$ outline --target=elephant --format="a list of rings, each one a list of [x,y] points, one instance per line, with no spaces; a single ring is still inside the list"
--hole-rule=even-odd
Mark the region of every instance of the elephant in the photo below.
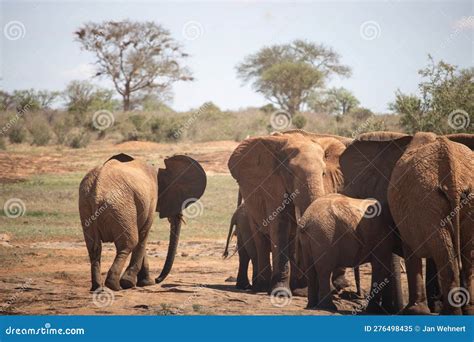
[[[89,171],[80,183],[79,192],[79,208],[82,227],[91,265],[91,292],[102,286],[100,269],[102,242],[114,242],[116,249],[116,256],[107,274],[105,286],[114,291],[139,286],[146,286],[162,282],[171,271],[178,244],[182,218],[182,210],[202,196],[206,187],[206,174],[198,162],[188,156],[176,155],[164,160],[165,167],[158,170],[142,161],[122,153],[112,157],[103,164]],[[166,260],[160,275],[154,281],[150,278],[149,265],[146,254],[146,244],[149,232],[153,222],[155,210],[159,213],[159,218],[168,218],[170,225],[170,240]],[[130,252],[131,256],[129,265],[121,277],[122,270]]]
[[[245,290],[251,288],[251,287],[248,277],[248,269],[250,261],[252,262],[252,272],[253,270],[252,283],[257,275],[257,252],[250,225],[245,203],[241,203],[234,213],[231,219],[227,240],[223,257],[227,258],[229,254],[228,250],[230,241],[233,234],[237,235],[237,250],[239,257],[239,266],[236,285],[236,288]]]
[[[388,189],[388,199],[390,208],[401,235],[405,257],[409,287],[409,302],[404,312],[408,314],[430,314],[426,301],[426,294],[422,282],[422,258],[433,258],[440,280],[443,303],[441,314],[462,314],[463,310],[468,314],[474,314],[474,300],[472,264],[473,241],[472,234],[474,207],[474,152],[464,144],[453,142],[449,137],[437,136],[431,133],[416,133],[406,150],[394,167]],[[467,297],[463,307],[455,302],[458,295]]]
[[[413,136],[398,133],[384,132],[374,132],[366,134],[362,134],[349,145],[340,157],[340,167],[344,177],[345,182],[344,189],[340,192],[353,198],[374,198],[383,203],[388,203],[388,199],[387,194],[393,170],[396,164],[405,152],[413,139]],[[445,136],[452,141],[464,144],[472,149],[474,136],[471,134],[455,134]],[[436,278],[436,274],[429,274],[428,272],[436,272],[434,267],[427,267],[427,285]],[[401,298],[401,289],[399,289],[396,298]],[[403,302],[399,302],[397,306],[403,309]],[[396,254],[403,255],[403,251],[399,250]],[[426,286],[432,289],[438,286]],[[426,265],[430,266],[429,259]],[[425,312],[428,310],[420,310],[420,312]]]
[[[305,277],[295,255],[297,251],[296,236],[297,221],[312,201],[328,193],[336,192],[342,187],[343,181],[342,174],[339,169],[339,157],[351,140],[335,136],[313,134],[297,130],[267,136],[246,139],[234,150],[227,164],[232,176],[238,183],[240,191],[246,204],[249,220],[257,251],[258,269],[252,288],[255,291],[267,291],[275,296],[280,290],[286,292],[305,286]],[[349,285],[344,276],[344,270],[335,271],[333,282],[339,288]],[[273,271],[270,265],[270,251],[272,256]]]
[[[366,311],[373,313],[393,313],[394,309],[392,303],[391,292],[382,289],[393,284],[393,277],[391,273],[392,254],[396,241],[394,237],[395,229],[393,222],[389,225],[390,219],[387,208],[383,208],[376,199],[356,199],[340,194],[329,194],[315,200],[307,209],[299,222],[297,235],[301,245],[305,271],[308,277],[308,302],[307,309],[318,308],[337,311],[337,308],[332,297],[331,275],[337,268],[346,267],[356,267],[369,261],[372,266],[372,288]]]

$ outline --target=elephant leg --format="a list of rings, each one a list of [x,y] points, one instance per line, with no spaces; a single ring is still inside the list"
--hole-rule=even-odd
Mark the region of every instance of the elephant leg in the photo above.
[[[273,270],[271,282],[271,291],[268,292],[277,295],[280,289],[286,293],[290,291],[289,281],[290,271],[290,245],[289,232],[286,228],[288,223],[286,220],[282,220],[279,224],[280,224],[278,231],[272,240],[271,250],[272,252]]]
[[[134,287],[136,286],[138,273],[141,269],[143,265],[143,261],[146,253],[146,239],[138,243],[133,250],[129,265],[120,280],[121,287],[125,289]]]
[[[461,315],[462,313],[461,307],[453,305],[454,303],[453,299],[454,295],[458,293],[460,284],[458,263],[454,255],[446,253],[440,253],[434,257],[440,279],[443,301],[443,306],[441,314],[446,315]]]
[[[466,218],[462,225],[461,236],[461,240],[462,282],[461,286],[467,289],[468,293],[467,302],[463,309],[463,313],[467,315],[474,315],[474,271],[473,267],[474,249],[474,245],[473,232],[472,227],[474,227],[474,215],[471,211]]]
[[[403,311],[404,314],[411,315],[421,315],[430,314],[430,311],[427,305],[426,294],[423,283],[422,268],[422,260],[414,255],[411,249],[404,244],[404,251],[408,282],[409,292],[409,302]]]
[[[102,283],[100,270],[101,262],[102,243],[100,239],[97,234],[92,234],[92,229],[87,232],[85,231],[84,233],[86,245],[88,252],[91,265],[91,287],[90,291],[94,291],[101,287],[101,283]]]
[[[245,246],[241,246],[243,245],[239,239],[237,243],[238,248],[239,260],[239,265],[237,279],[236,288],[245,290],[251,287],[250,286],[250,285],[248,277],[248,270],[250,259],[250,258],[246,250]]]
[[[307,286],[307,280],[304,274],[303,269],[301,254],[301,247],[298,240],[294,235],[291,237],[290,248],[290,287],[294,295],[298,295],[302,292],[306,292],[299,289],[305,289]]]
[[[441,310],[441,295],[437,273],[437,269],[434,260],[431,258],[426,258],[426,274],[425,276],[426,280],[425,285],[427,296],[428,304],[429,309],[430,307],[431,312],[439,313]]]
[[[337,291],[341,291],[341,290],[350,286],[350,283],[345,276],[345,268],[341,267],[342,268],[336,268],[332,274],[332,282]]]
[[[252,285],[252,290],[256,292],[267,292],[270,286],[271,275],[270,254],[270,243],[267,237],[262,233],[258,232],[254,235],[257,254],[257,273],[254,281]]]
[[[333,311],[337,311],[337,308],[333,300],[333,290],[331,284],[331,272],[330,268],[325,265],[320,265],[324,263],[319,261],[316,267],[317,271],[318,283],[318,303],[317,307],[323,309]]]
[[[397,313],[403,310],[404,307],[403,290],[401,282],[401,259],[398,255],[393,253],[391,263],[391,274],[389,277],[391,293],[391,297],[393,298],[393,305],[394,309]]]
[[[372,258],[372,283],[369,302],[366,311],[372,314],[382,314],[393,313],[394,311],[392,300],[392,291],[393,281],[388,278],[392,278],[391,271],[391,253],[386,253],[384,254],[379,254]]]
[[[318,304],[318,295],[319,289],[318,278],[316,268],[313,259],[310,246],[309,241],[304,244],[299,241],[301,249],[300,254],[301,259],[305,277],[308,285],[307,292],[308,303],[307,306],[308,309],[316,308]],[[309,239],[309,236],[304,236],[303,239]]]
[[[125,263],[128,257],[132,250],[131,246],[124,245],[126,246],[117,246],[117,251],[116,256],[112,265],[108,272],[105,283],[107,287],[115,291],[118,291],[122,289],[119,282],[121,273]]]
[[[137,286],[141,287],[153,285],[155,284],[155,280],[150,277],[149,268],[148,258],[145,251],[145,253],[143,259],[142,266],[140,270],[137,275]]]

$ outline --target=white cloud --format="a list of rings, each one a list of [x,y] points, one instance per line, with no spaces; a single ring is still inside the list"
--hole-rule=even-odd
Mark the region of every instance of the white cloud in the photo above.
[[[89,79],[93,76],[95,75],[95,69],[92,64],[83,63],[73,67],[65,70],[61,73],[63,77],[70,79],[79,80],[84,80]]]
[[[474,30],[474,16],[471,16],[467,17],[466,16],[459,19],[454,22],[454,27],[459,30]]]

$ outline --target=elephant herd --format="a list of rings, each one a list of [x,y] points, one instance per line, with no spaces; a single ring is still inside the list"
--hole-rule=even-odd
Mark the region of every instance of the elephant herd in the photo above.
[[[388,132],[363,133],[354,139],[331,135],[310,133],[302,130],[291,130],[266,136],[247,139],[240,143],[229,158],[228,167],[239,188],[238,206],[232,218],[224,256],[228,256],[229,239],[235,232],[239,257],[237,288],[270,293],[273,297],[291,293],[307,295],[307,307],[337,310],[337,292],[350,284],[345,275],[346,267],[355,268],[357,292],[361,294],[358,266],[370,262],[372,269],[372,286],[366,311],[372,313],[428,314],[434,310],[444,314],[474,314],[473,276],[474,178],[474,134],[455,134],[443,136],[422,132],[411,135]],[[100,266],[101,242],[114,242],[118,251],[104,284],[113,290],[147,285],[162,281],[171,269],[178,241],[183,209],[203,195],[206,185],[206,176],[200,164],[187,156],[175,156],[165,160],[166,168],[156,171],[150,166],[121,153],[88,173],[81,183],[79,206],[82,225],[91,263],[92,291],[101,286]],[[170,221],[171,231],[167,257],[161,274],[154,282],[150,278],[145,250],[147,238],[155,211]],[[405,259],[409,296],[408,303],[403,302],[400,274],[400,257]],[[130,264],[122,275],[123,265],[131,252]],[[250,281],[247,273],[251,261],[253,273]],[[422,261],[426,258],[426,274],[424,278]]]

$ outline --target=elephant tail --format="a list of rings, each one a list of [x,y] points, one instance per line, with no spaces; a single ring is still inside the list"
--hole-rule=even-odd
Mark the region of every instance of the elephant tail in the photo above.
[[[441,192],[446,198],[450,204],[451,210],[449,214],[441,220],[441,226],[445,227],[446,223],[451,229],[451,233],[453,238],[453,244],[459,268],[461,270],[461,253],[460,228],[461,194],[456,171],[458,168],[456,159],[454,158],[454,154],[451,150],[449,141],[446,137],[441,137],[442,146],[440,160],[446,160],[448,161],[446,170],[441,170],[443,175],[447,173],[448,177],[443,178],[439,187]]]
[[[360,271],[359,266],[355,266],[357,267],[354,267],[354,272],[356,287],[357,295],[360,296],[362,295],[361,287],[360,282]]]
[[[229,248],[230,241],[235,232],[234,226],[235,227],[236,226],[237,210],[233,215],[231,219],[229,230],[226,243],[225,249],[223,253],[223,257],[224,259],[228,258],[229,252],[228,250]]]

